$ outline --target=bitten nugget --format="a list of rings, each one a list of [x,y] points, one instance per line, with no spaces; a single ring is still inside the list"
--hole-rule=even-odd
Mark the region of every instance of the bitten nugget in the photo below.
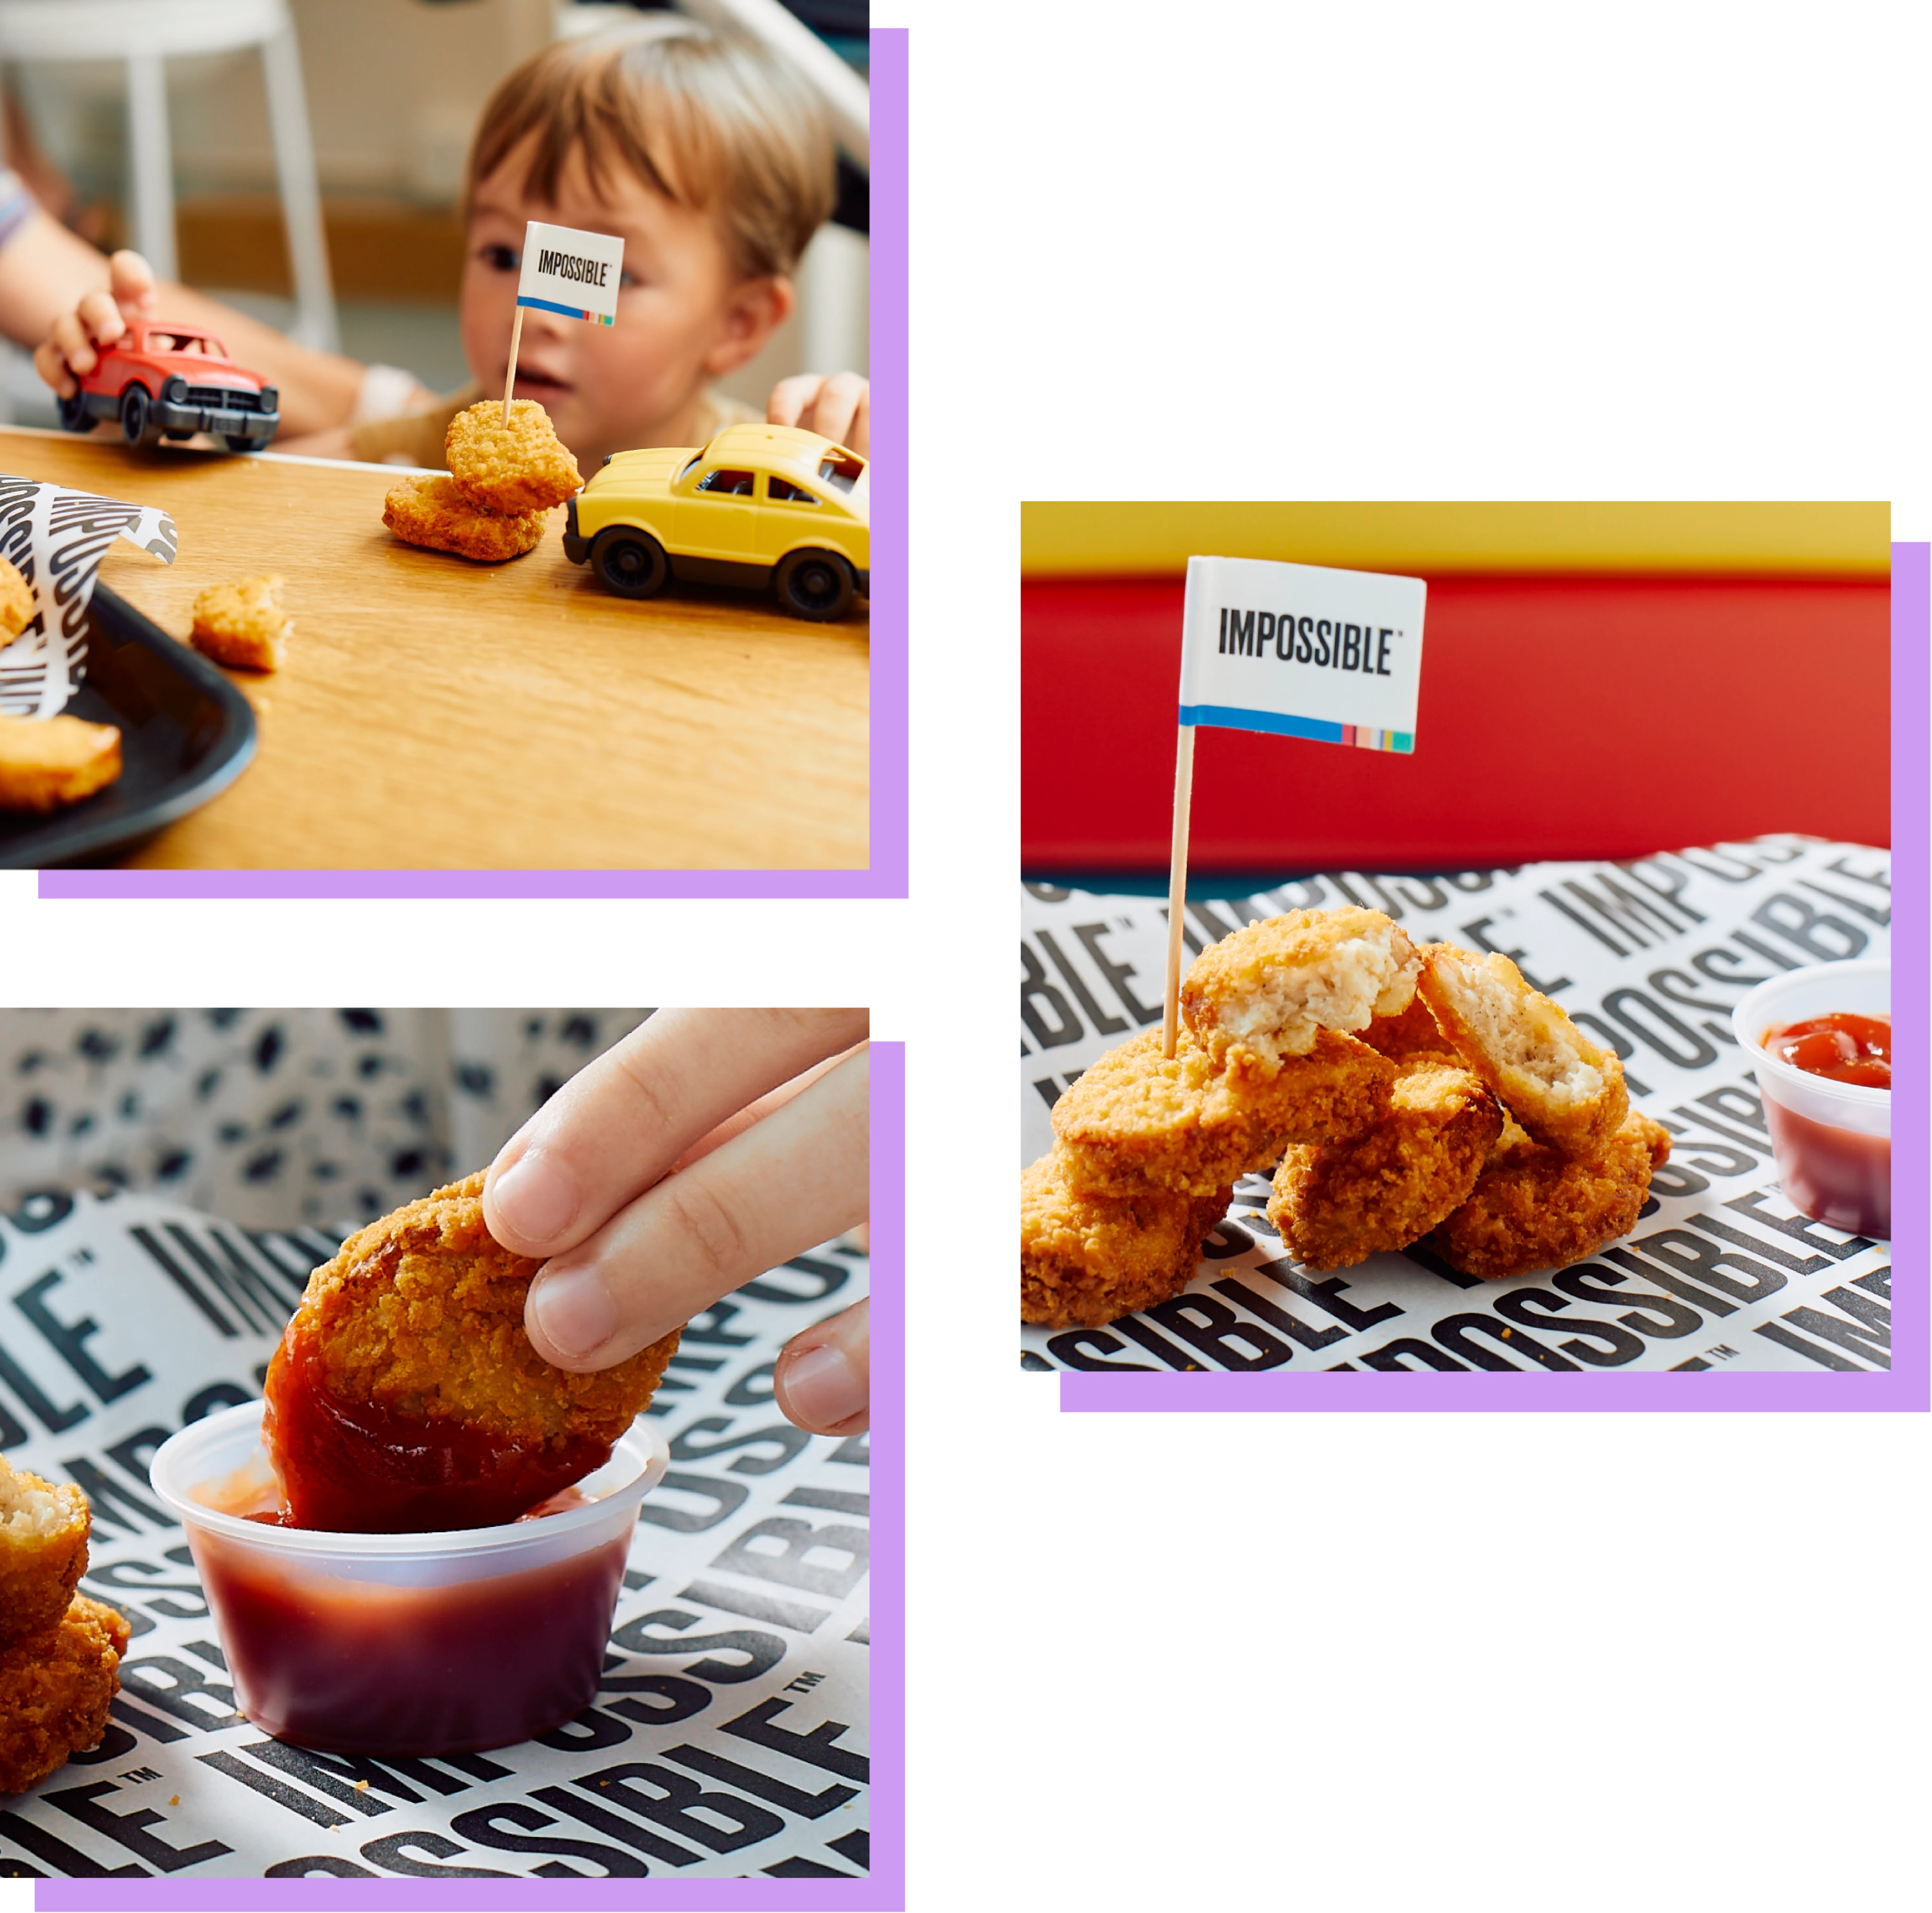
[[[59,1768],[73,1753],[97,1745],[107,1726],[110,1704],[119,1688],[118,1668],[130,1638],[128,1622],[116,1612],[84,1596],[76,1596],[60,1618],[49,1627],[0,1651],[0,1796],[25,1792]]]
[[[1647,1195],[1652,1169],[1668,1159],[1669,1132],[1640,1112],[1630,1111],[1597,1158],[1581,1162],[1534,1141],[1505,1142],[1494,1152],[1469,1198],[1429,1238],[1430,1244],[1454,1269],[1484,1279],[1502,1279],[1576,1263],[1626,1233],[1634,1225]]]
[[[89,796],[118,778],[122,769],[120,733],[115,726],[91,723],[67,714],[40,721],[0,715],[0,809],[45,813]]]
[[[16,567],[10,561],[0,559],[0,647],[18,636],[35,613],[33,592]]]
[[[278,574],[264,574],[202,590],[194,603],[191,641],[195,648],[220,663],[233,667],[266,672],[278,669],[284,660],[286,639],[292,634],[293,622],[280,604],[278,595],[284,581]]]
[[[1405,1009],[1393,1015],[1376,1017],[1362,1032],[1359,1039],[1388,1057],[1399,1060],[1425,1054],[1454,1057],[1454,1046],[1440,1028],[1419,991]]]
[[[542,541],[546,520],[540,511],[508,517],[482,508],[466,498],[452,478],[439,474],[405,479],[390,490],[385,501],[384,523],[398,538],[414,545],[448,551],[480,562],[500,562],[527,553]]]
[[[1335,1269],[1354,1266],[1376,1252],[1404,1248],[1441,1222],[1468,1198],[1503,1124],[1502,1110],[1478,1077],[1448,1057],[1418,1053],[1400,1063],[1388,1114],[1363,1137],[1346,1144],[1289,1148],[1276,1174],[1267,1213],[1291,1254],[1309,1268]]]
[[[1496,953],[1480,956],[1445,944],[1430,948],[1417,988],[1447,1036],[1532,1138],[1580,1162],[1596,1159],[1628,1112],[1622,1066],[1614,1054],[1588,1041],[1555,1001],[1530,988],[1510,959]]]
[[[1351,1039],[1322,1030],[1306,1055],[1287,1057],[1270,1079],[1217,1075],[1186,1032],[1180,1033],[1174,1058],[1162,1057],[1161,1032],[1156,1029],[1128,1042],[1092,1064],[1059,1099],[1052,1115],[1063,1169],[1072,1186],[1120,1195],[1148,1183],[1194,1196],[1208,1196],[1249,1172],[1270,1166],[1287,1142],[1335,1140],[1362,1132],[1386,1110],[1394,1069],[1387,1060]]]
[[[92,1513],[85,1495],[78,1488],[50,1482],[26,1471],[16,1471],[0,1456],[0,1649],[21,1637],[50,1628],[67,1609],[87,1560]]]
[[[1333,911],[1300,910],[1249,925],[1204,950],[1188,970],[1181,989],[1181,1006],[1190,1028],[1216,1067],[1242,1075],[1271,1075],[1285,1056],[1306,1054],[1321,1028],[1346,1033],[1364,1030],[1375,1016],[1394,1016],[1411,1003],[1419,960],[1407,935],[1380,911],[1352,908]]]
[[[511,514],[542,511],[562,502],[579,489],[583,481],[573,456],[556,437],[545,409],[535,400],[512,400],[509,425],[503,425],[501,400],[482,401],[455,415],[447,430],[445,451],[452,476],[472,502],[500,513]]]
[[[1223,1217],[1233,1197],[1231,1186],[1198,1198],[1148,1187],[1130,1195],[1112,1196],[1081,1191],[1070,1183],[1058,1148],[1024,1170],[1022,1177],[1022,1319],[1051,1327],[1096,1327],[1178,1295],[1192,1280],[1202,1240]]]

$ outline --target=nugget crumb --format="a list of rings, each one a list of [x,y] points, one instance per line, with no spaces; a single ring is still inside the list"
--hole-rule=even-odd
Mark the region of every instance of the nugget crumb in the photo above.
[[[46,812],[90,796],[120,777],[122,767],[120,733],[115,726],[91,723],[67,714],[40,721],[0,714],[0,810]]]
[[[292,622],[278,601],[284,580],[278,574],[262,574],[203,590],[194,604],[191,641],[196,648],[218,662],[232,667],[266,672],[278,669],[284,660],[286,639],[292,633]]]

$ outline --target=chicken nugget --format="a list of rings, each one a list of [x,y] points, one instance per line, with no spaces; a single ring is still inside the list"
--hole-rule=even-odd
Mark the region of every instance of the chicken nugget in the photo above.
[[[34,614],[35,602],[33,591],[16,567],[10,561],[0,558],[0,648],[18,637]]]
[[[607,1370],[578,1374],[546,1363],[524,1329],[525,1294],[539,1262],[510,1252],[490,1237],[482,1219],[481,1171],[367,1226],[314,1273],[272,1361],[265,1389],[264,1444],[278,1472],[291,1525],[346,1531],[388,1532],[475,1527],[509,1520],[608,1461],[614,1441],[648,1405],[680,1339],[677,1331]]]
[[[512,400],[509,424],[505,426],[501,401],[483,400],[455,415],[447,430],[445,452],[452,478],[470,500],[495,512],[512,514],[544,511],[563,502],[580,488],[583,481],[573,456],[556,437],[546,409],[535,400]]]
[[[385,501],[384,523],[400,539],[417,546],[448,551],[478,562],[500,562],[527,553],[542,540],[546,520],[541,511],[508,516],[484,508],[466,498],[452,478],[438,474],[405,479],[390,490]]]
[[[79,1488],[52,1483],[29,1472],[16,1470],[0,1456],[0,1648],[52,1626],[67,1609],[88,1558],[92,1509]]]
[[[1504,1144],[1492,1154],[1468,1200],[1429,1236],[1429,1244],[1452,1268],[1484,1279],[1502,1279],[1569,1264],[1589,1256],[1634,1227],[1647,1195],[1652,1169],[1669,1159],[1669,1132],[1640,1112],[1631,1111],[1596,1158],[1583,1162],[1531,1140]]]
[[[107,1726],[110,1703],[120,1688],[117,1669],[130,1638],[128,1624],[116,1610],[78,1594],[52,1624],[0,1650],[0,1795],[22,1793],[60,1768],[73,1753],[97,1745]]]
[[[1270,1076],[1286,1056],[1307,1054],[1321,1028],[1346,1033],[1364,1030],[1376,1016],[1394,1016],[1412,1001],[1418,959],[1408,936],[1384,913],[1361,907],[1332,911],[1299,910],[1246,926],[1204,950],[1186,972],[1180,997],[1188,1027],[1217,1069]]]
[[[1418,992],[1405,1009],[1393,1015],[1377,1015],[1362,1032],[1359,1040],[1397,1061],[1415,1056],[1431,1054],[1455,1059],[1454,1046],[1438,1025],[1425,1000]]]
[[[190,641],[196,649],[224,665],[266,672],[278,669],[284,660],[286,639],[292,634],[292,622],[278,601],[284,580],[278,574],[263,574],[204,589],[194,601]]]
[[[1162,1056],[1162,1034],[1157,1029],[1130,1040],[1089,1066],[1056,1102],[1052,1118],[1064,1171],[1074,1186],[1106,1193],[1127,1194],[1149,1184],[1202,1198],[1274,1162],[1286,1142],[1335,1140],[1362,1132],[1386,1110],[1394,1068],[1385,1059],[1350,1039],[1322,1030],[1307,1054],[1286,1058],[1271,1078],[1216,1074],[1184,1030],[1172,1060]]]
[[[1226,1214],[1233,1197],[1231,1186],[1200,1198],[1144,1187],[1130,1195],[1109,1195],[1076,1189],[1068,1179],[1061,1152],[1057,1149],[1023,1171],[1022,1180],[1022,1321],[1058,1328],[1100,1326],[1180,1294],[1192,1278],[1202,1242]]]
[[[1289,1252],[1306,1267],[1325,1270],[1354,1267],[1375,1252],[1404,1248],[1441,1222],[1468,1198],[1504,1123],[1501,1109],[1478,1077],[1447,1056],[1419,1053],[1400,1063],[1387,1116],[1364,1135],[1351,1142],[1288,1148],[1275,1175],[1267,1213]]]
[[[1445,944],[1430,948],[1417,986],[1444,1032],[1532,1138],[1574,1160],[1588,1163],[1597,1159],[1628,1113],[1622,1065],[1614,1054],[1588,1040],[1553,1000],[1530,987],[1510,959],[1496,952],[1480,956]]]
[[[45,813],[91,796],[118,778],[122,769],[120,733],[116,727],[63,715],[43,720],[0,715],[0,809]]]

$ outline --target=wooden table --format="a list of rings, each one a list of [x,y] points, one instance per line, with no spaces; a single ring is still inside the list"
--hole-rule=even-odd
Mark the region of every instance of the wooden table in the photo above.
[[[532,553],[496,565],[403,545],[382,524],[382,501],[398,469],[164,448],[142,454],[111,438],[0,430],[0,469],[168,510],[180,534],[172,568],[118,541],[103,561],[102,580],[170,631],[184,636],[200,589],[266,570],[281,573],[296,628],[285,667],[272,676],[232,673],[258,713],[256,759],[230,790],[142,847],[132,867],[225,868],[860,868],[868,862],[868,631],[865,614],[820,625],[782,615],[767,598],[674,585],[663,598],[639,604],[614,598],[562,554],[562,509]]]

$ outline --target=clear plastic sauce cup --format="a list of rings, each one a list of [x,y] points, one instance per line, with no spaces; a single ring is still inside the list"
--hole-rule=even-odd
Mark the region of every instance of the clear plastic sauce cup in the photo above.
[[[1801,1070],[1764,1048],[1766,1033],[1810,1018],[1837,1013],[1889,1018],[1891,1007],[1888,961],[1862,960],[1814,965],[1774,977],[1754,988],[1732,1012],[1734,1036],[1750,1058],[1765,1109],[1784,1194],[1800,1212],[1843,1230],[1877,1240],[1889,1240],[1891,1093],[1888,1089],[1836,1081]]]
[[[225,1649],[242,1711],[271,1735],[327,1752],[422,1756],[508,1745],[556,1729],[593,1699],[640,1501],[663,1477],[669,1454],[662,1434],[640,1423],[617,1442],[610,1462],[580,1482],[564,1511],[485,1528],[404,1534],[339,1533],[277,1527],[220,1510],[273,1479],[260,1444],[261,1402],[229,1408],[182,1429],[160,1447],[150,1469],[154,1491],[182,1522]]]

